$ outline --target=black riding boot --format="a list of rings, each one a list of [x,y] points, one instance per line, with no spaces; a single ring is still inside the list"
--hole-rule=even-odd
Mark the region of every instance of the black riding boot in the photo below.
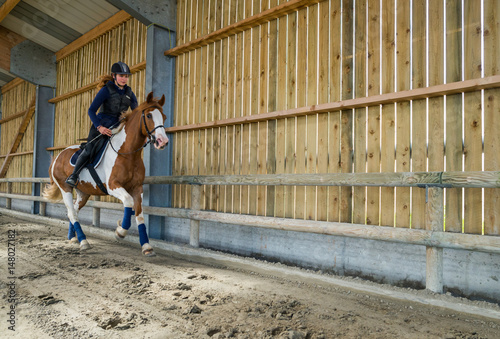
[[[66,183],[70,186],[73,187],[77,187],[78,177],[83,168],[86,166],[90,159],[91,152],[89,152],[86,147],[79,156],[76,162],[74,170],[72,174],[66,179]]]

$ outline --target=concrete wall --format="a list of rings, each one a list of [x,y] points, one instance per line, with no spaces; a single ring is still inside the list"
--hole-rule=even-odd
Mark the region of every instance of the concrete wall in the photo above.
[[[200,222],[200,247],[282,263],[339,275],[357,276],[376,282],[421,289],[425,288],[426,251],[424,246],[408,245],[380,241],[275,230],[210,222]],[[500,255],[460,250],[444,249],[444,279],[445,291],[469,298],[500,302],[499,280],[500,276]],[[161,229],[160,238],[169,242],[189,244],[189,220],[166,217],[163,225],[149,225],[154,229]],[[107,211],[101,214],[101,227],[114,229],[117,221],[123,216],[120,211]],[[65,219],[66,211],[64,206],[48,204],[47,209],[47,216]],[[80,212],[81,223],[89,225],[92,223],[92,209],[87,207]],[[30,202],[13,200],[12,205],[13,209],[30,212]],[[137,228],[133,219],[131,234],[137,234]],[[5,207],[5,199],[0,199],[0,206]]]

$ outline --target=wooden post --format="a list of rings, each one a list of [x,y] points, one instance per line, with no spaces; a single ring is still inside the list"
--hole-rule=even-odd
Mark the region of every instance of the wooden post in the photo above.
[[[11,205],[12,199],[10,198],[6,198],[6,209],[11,209]],[[7,194],[11,194],[12,192],[12,182],[8,182],[7,185]]]
[[[93,221],[92,223],[94,227],[100,227],[100,208],[97,207],[93,207]],[[98,196],[94,196],[94,201],[100,201],[100,197]]]
[[[443,188],[439,187],[427,187],[426,210],[425,224],[426,230],[434,232],[443,232],[443,218],[444,214],[443,207]],[[438,293],[443,293],[443,249],[438,247],[426,246],[426,288],[431,291]]]
[[[192,185],[191,190],[191,209],[195,211],[200,210],[201,203],[202,185]],[[191,219],[190,222],[190,245],[194,247],[199,247],[199,229],[200,221]]]

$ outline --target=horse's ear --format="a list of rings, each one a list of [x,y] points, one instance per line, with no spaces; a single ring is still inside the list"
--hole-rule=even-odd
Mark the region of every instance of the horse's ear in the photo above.
[[[165,102],[165,97],[163,94],[161,98],[158,102],[160,106],[163,106]]]
[[[150,92],[147,97],[146,102],[150,103],[151,101],[152,103],[153,97],[153,92]]]

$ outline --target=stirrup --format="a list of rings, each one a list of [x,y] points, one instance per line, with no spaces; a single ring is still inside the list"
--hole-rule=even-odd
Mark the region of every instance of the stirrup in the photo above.
[[[78,177],[74,178],[76,177],[74,175],[70,175],[66,180],[66,184],[67,184],[73,188],[75,188],[77,186],[78,182]]]

